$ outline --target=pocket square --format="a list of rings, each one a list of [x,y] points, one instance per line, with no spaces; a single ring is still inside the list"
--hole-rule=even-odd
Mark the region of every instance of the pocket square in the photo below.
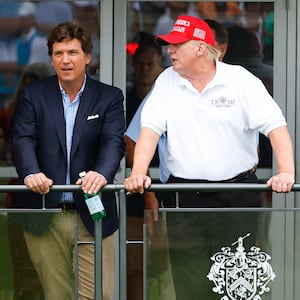
[[[87,117],[87,120],[91,120],[94,119],[99,118],[99,114],[94,114],[96,115],[91,115]]]

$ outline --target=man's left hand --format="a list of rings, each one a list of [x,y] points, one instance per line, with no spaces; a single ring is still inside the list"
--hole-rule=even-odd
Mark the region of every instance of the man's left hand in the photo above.
[[[107,184],[107,181],[105,177],[99,173],[95,171],[88,171],[85,176],[84,179],[78,179],[76,183],[78,185],[82,184],[82,189],[84,193],[91,194],[97,194],[101,188]]]
[[[276,192],[281,193],[285,193],[290,192],[292,188],[295,181],[294,176],[293,174],[285,172],[282,172],[272,177],[267,181],[267,185],[272,188],[273,191]]]

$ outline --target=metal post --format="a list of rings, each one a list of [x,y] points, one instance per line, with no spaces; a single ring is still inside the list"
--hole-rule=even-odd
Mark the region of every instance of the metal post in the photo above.
[[[102,300],[102,289],[103,291],[102,282],[102,269],[103,271],[102,264],[102,219],[98,219],[100,220],[95,221],[95,266],[94,264],[95,270],[95,283],[94,281],[95,287],[95,300]]]
[[[147,300],[147,245],[148,247],[147,238],[148,240],[147,233],[147,224],[143,224],[143,300]]]
[[[120,279],[119,300],[126,300],[127,298],[127,254],[126,233],[126,200],[125,191],[124,189],[119,192],[120,199],[119,208],[120,209],[119,214],[120,223],[119,232],[119,245],[120,249],[119,254],[120,274],[119,281]]]
[[[74,300],[78,300],[78,243],[79,245],[78,236],[78,226],[76,223],[74,226],[74,239],[75,243],[74,248],[74,282]]]

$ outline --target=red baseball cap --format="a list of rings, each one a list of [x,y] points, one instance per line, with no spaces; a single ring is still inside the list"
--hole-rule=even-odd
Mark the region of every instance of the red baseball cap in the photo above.
[[[186,42],[190,40],[200,40],[215,47],[215,41],[213,32],[207,23],[201,19],[193,16],[182,15],[178,17],[170,33],[162,35],[156,36],[155,41],[160,45],[177,44]]]

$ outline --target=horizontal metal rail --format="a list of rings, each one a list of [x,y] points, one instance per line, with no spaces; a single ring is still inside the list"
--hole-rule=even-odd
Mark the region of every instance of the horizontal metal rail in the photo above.
[[[194,190],[206,192],[207,191],[227,191],[231,190],[254,191],[272,191],[270,187],[265,184],[259,183],[255,184],[251,183],[175,183],[169,184],[153,184],[145,190],[150,191],[175,191]],[[0,185],[0,192],[23,192],[30,191],[25,185]],[[54,185],[51,187],[51,191],[77,191],[81,190],[81,186],[77,185]],[[123,184],[109,184],[103,187],[101,191],[118,191],[126,189]],[[292,188],[292,191],[300,191],[300,183],[295,183]]]

